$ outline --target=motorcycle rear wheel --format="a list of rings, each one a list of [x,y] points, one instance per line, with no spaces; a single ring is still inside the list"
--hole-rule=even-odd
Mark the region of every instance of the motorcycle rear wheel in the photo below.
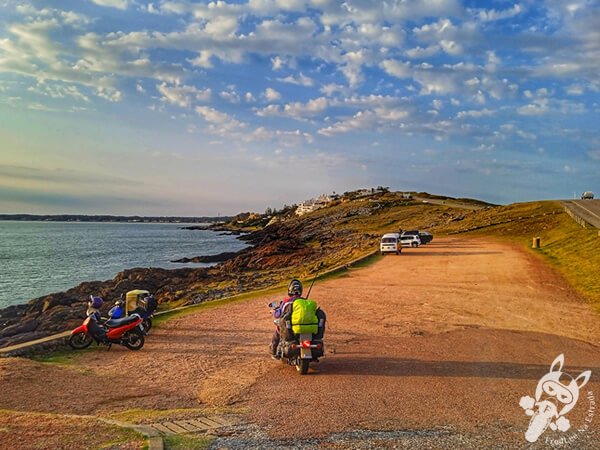
[[[76,350],[84,349],[90,346],[93,341],[93,338],[85,332],[78,332],[80,333],[73,334],[68,338],[68,343],[70,347]]]
[[[309,368],[310,360],[306,359],[301,359],[299,363],[296,366],[297,371],[302,375],[304,375],[307,373]]]
[[[144,346],[145,340],[143,334],[138,330],[132,330],[123,336],[123,345],[129,349],[135,351],[140,350]]]

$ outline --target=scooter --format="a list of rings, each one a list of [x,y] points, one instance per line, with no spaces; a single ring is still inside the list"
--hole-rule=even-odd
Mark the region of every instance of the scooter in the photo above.
[[[123,294],[120,299],[116,301],[114,306],[109,310],[108,314],[110,319],[117,319],[125,317],[130,314],[137,314],[143,319],[142,326],[146,334],[147,334],[152,327],[152,320],[157,304],[153,295],[150,295],[148,291],[137,290],[135,291],[131,291],[126,294]],[[136,295],[139,297],[144,297],[137,301],[136,300],[137,307],[127,313],[126,298],[131,295]]]
[[[152,327],[153,310],[152,312],[145,310],[142,308],[138,308],[130,313],[135,314],[142,318],[142,327],[146,335],[148,333]],[[125,306],[123,300],[117,300],[112,308],[108,311],[109,320],[120,319],[126,317],[131,317],[125,315]]]
[[[120,319],[110,319],[102,324],[99,313],[93,312],[87,316],[82,325],[71,331],[68,343],[74,349],[84,349],[90,346],[94,340],[98,344],[107,344],[110,350],[112,344],[123,345],[129,349],[136,351],[141,349],[144,345],[145,340],[144,338],[145,332],[142,326],[142,318],[136,314]]]

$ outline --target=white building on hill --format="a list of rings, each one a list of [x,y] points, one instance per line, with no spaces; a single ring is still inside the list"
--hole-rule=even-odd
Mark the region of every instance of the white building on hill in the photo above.
[[[303,202],[297,207],[296,211],[296,215],[301,216],[310,213],[326,206],[333,201],[331,197],[325,194],[319,195],[319,197],[307,200]]]

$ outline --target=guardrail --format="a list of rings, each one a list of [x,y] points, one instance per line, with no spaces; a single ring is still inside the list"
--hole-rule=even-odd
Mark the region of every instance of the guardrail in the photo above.
[[[25,342],[2,348],[0,348],[0,357],[24,356],[45,351],[49,351],[65,345],[70,334],[70,330],[64,332]],[[320,278],[346,270],[357,264],[362,262],[376,255],[379,251],[373,251],[349,262],[333,268],[321,274],[318,278]],[[193,304],[158,312],[153,315],[157,316],[198,306],[200,304]],[[241,294],[236,294],[235,296],[225,297],[213,300],[225,300]]]
[[[588,224],[586,220],[581,217],[571,210],[568,205],[564,205],[564,209],[571,218],[584,228],[587,228]]]

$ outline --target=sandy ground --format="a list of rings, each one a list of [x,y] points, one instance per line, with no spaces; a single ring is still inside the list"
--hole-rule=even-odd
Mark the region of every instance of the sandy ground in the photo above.
[[[391,255],[365,269],[351,271],[348,275],[316,284],[312,296],[328,314],[327,355],[303,378],[294,369],[266,356],[273,325],[266,304],[277,297],[265,297],[174,319],[152,332],[143,351],[133,352],[121,348],[84,354],[75,366],[61,366],[14,358],[0,360],[0,409],[79,414],[101,414],[134,408],[166,409],[231,406],[240,408],[242,420],[255,432],[222,438],[219,445],[232,448],[257,445],[296,443],[331,448],[364,446],[422,448],[451,447],[510,447],[526,445],[523,434],[530,420],[519,406],[519,397],[534,394],[536,385],[559,353],[565,354],[566,370],[575,377],[583,370],[592,369],[592,380],[583,388],[580,402],[568,416],[576,427],[584,423],[591,402],[582,395],[594,394],[596,406],[600,397],[600,320],[563,280],[534,256],[502,243],[457,239],[440,239],[418,249],[405,249],[401,256]],[[600,412],[591,422],[592,433],[576,435],[579,448],[592,448],[600,429]],[[551,437],[558,438],[565,434],[556,432]]]

